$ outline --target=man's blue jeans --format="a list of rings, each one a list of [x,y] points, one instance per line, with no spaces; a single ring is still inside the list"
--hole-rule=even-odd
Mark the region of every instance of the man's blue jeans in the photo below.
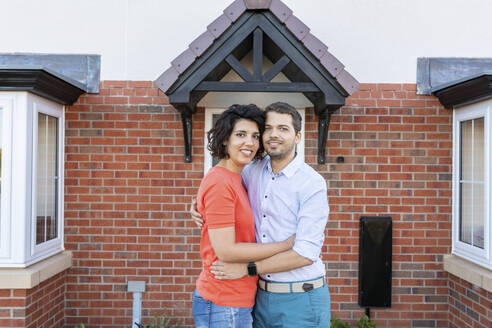
[[[230,307],[217,305],[201,297],[195,289],[193,296],[193,315],[196,328],[252,328],[252,307],[245,308],[237,307]]]

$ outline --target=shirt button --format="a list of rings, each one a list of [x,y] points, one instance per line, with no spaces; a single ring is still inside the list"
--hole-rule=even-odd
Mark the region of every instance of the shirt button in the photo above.
[[[264,219],[266,216],[267,215],[263,215]]]
[[[268,274],[267,277],[270,278],[272,276]]]
[[[269,196],[265,195],[265,199],[266,198]]]
[[[272,177],[272,180],[275,180],[275,177]]]
[[[266,236],[264,233],[262,237],[265,238]]]

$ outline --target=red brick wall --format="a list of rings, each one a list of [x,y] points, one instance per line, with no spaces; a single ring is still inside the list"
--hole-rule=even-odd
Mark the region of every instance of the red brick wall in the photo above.
[[[65,291],[65,272],[62,272],[49,279],[32,289],[27,290],[23,289],[6,289],[0,290],[0,327],[47,328],[60,328],[64,327],[64,315],[65,305],[64,301]]]
[[[83,322],[92,327],[121,327],[131,322],[131,295],[125,291],[127,280],[145,280],[148,286],[142,303],[146,315],[161,314],[164,307],[169,314],[184,321],[191,326],[191,293],[201,266],[198,252],[199,232],[188,218],[187,207],[202,178],[204,112],[201,108],[193,117],[193,163],[183,163],[183,142],[181,120],[176,110],[167,104],[167,99],[149,82],[104,81],[99,95],[83,95],[76,104],[67,109],[66,120],[65,231],[66,247],[74,252],[74,264],[67,277],[67,322],[69,326]],[[364,313],[357,304],[358,227],[360,215],[391,215],[393,219],[393,296],[391,309],[372,310],[372,316],[380,327],[449,327],[448,276],[442,269],[442,255],[450,253],[451,205],[451,154],[452,112],[442,108],[435,97],[416,96],[415,85],[401,84],[364,84],[359,91],[347,100],[347,105],[333,115],[327,145],[327,165],[316,165],[317,141],[317,119],[311,109],[306,110],[306,161],[326,178],[331,211],[322,256],[326,264],[334,315],[353,322]],[[344,156],[345,163],[337,165],[336,156]]]
[[[465,328],[469,327],[478,328],[488,328],[492,327],[492,293],[486,291],[453,275],[449,275],[450,277],[449,285],[450,293],[450,328]]]
[[[347,101],[347,105],[335,114],[330,127],[327,150],[332,157],[327,160],[331,164],[315,167],[327,179],[331,212],[327,230],[326,250],[322,257],[327,263],[327,274],[333,302],[333,315],[346,319],[358,319],[363,313],[357,304],[358,236],[359,216],[389,214],[393,220],[393,293],[391,309],[371,309],[372,317],[380,327],[448,327],[448,301],[447,276],[442,270],[442,255],[450,252],[451,204],[452,112],[442,108],[436,98],[416,95],[415,85],[402,84],[365,84]],[[336,164],[336,156],[345,156],[345,164]],[[307,137],[311,139],[316,136],[314,131]],[[311,115],[307,120],[315,120]],[[316,149],[311,148],[312,155]]]
[[[126,82],[104,81],[98,95],[84,95],[75,105],[68,108],[66,115],[65,210],[65,247],[73,251],[73,268],[68,272],[66,321],[70,326],[83,322],[90,327],[125,327],[131,324],[132,295],[126,291],[128,280],[145,280],[147,284],[142,306],[146,317],[161,314],[166,307],[171,315],[192,324],[190,299],[194,281],[201,267],[198,251],[199,232],[189,220],[185,208],[197,190],[203,170],[203,156],[195,155],[193,163],[183,164],[183,141],[180,116],[150,82]],[[203,129],[203,113],[194,116],[194,129]],[[201,142],[200,132],[195,132],[194,145]]]

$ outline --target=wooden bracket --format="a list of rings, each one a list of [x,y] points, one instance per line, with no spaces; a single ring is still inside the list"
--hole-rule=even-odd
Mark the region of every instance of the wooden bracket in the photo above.
[[[185,146],[184,153],[184,162],[187,163],[191,163],[192,161],[192,142],[191,144],[192,136],[192,114],[188,115],[187,113],[183,112],[181,114],[182,123],[183,127],[184,145]]]
[[[319,114],[318,131],[318,151],[317,160],[318,164],[325,164],[326,162],[325,152],[329,126],[332,112],[327,110]]]
[[[192,163],[192,114],[195,112],[196,108],[195,106],[191,107],[187,104],[174,104],[175,108],[180,112],[182,122],[184,142],[184,163]]]

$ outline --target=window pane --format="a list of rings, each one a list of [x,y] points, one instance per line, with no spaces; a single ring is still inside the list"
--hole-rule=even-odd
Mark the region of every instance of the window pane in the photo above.
[[[469,181],[472,180],[472,158],[473,160],[472,151],[472,145],[473,141],[472,137],[473,129],[473,124],[472,120],[461,122],[461,170],[460,179]]]
[[[2,186],[2,177],[1,173],[2,169],[2,148],[3,142],[2,138],[3,128],[3,110],[0,106],[0,220],[1,218],[1,204]],[[1,219],[0,221],[1,223]]]
[[[460,231],[460,241],[471,244],[472,236],[471,238],[472,232],[472,218],[473,214],[472,197],[472,183],[461,183],[461,196]]]
[[[57,237],[57,204],[58,192],[57,187],[58,183],[57,158],[57,151],[58,147],[57,140],[57,123],[58,119],[54,117],[48,116],[48,165],[48,177],[49,181],[48,185],[47,202],[47,206],[50,210],[51,216],[51,222],[46,222],[49,228],[47,232],[48,241]]]
[[[484,176],[484,150],[485,152],[484,145],[484,118],[474,119],[473,130],[473,137],[474,135],[473,142],[473,180],[478,182],[479,181],[483,182]]]
[[[38,130],[37,153],[37,184],[36,245],[48,241],[57,237],[57,174],[57,140],[58,130],[57,123],[58,119],[38,112]]]
[[[474,200],[473,205],[474,209],[473,218],[473,246],[475,246],[484,249],[484,221],[485,217],[484,208],[484,184],[474,184],[474,191],[473,196]]]
[[[461,167],[460,178],[460,241],[483,249],[484,245],[484,228],[485,218],[484,189],[485,183],[484,179],[485,173],[484,122],[484,117],[461,122],[460,127],[461,129],[460,138],[461,151],[460,158]]]

